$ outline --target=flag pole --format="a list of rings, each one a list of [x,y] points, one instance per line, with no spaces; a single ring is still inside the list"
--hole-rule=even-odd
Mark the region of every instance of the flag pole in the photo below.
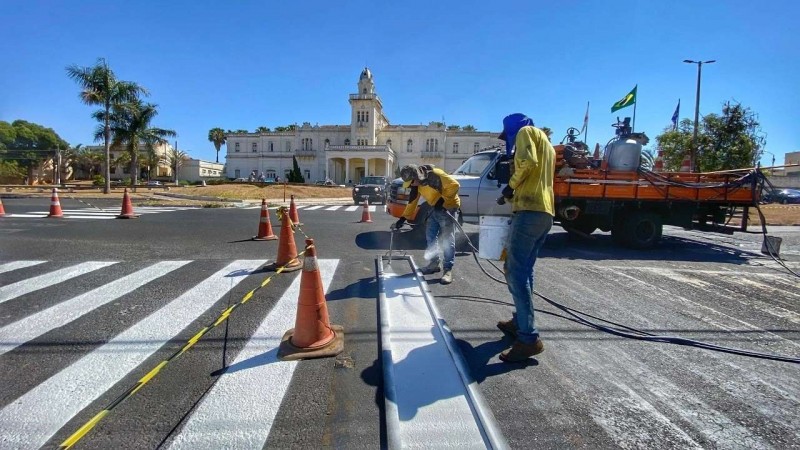
[[[631,132],[635,131],[636,112],[636,106],[638,102],[638,98],[634,101],[634,105],[633,120]],[[638,91],[637,89],[637,97],[638,97]]]
[[[587,103],[587,108],[585,118],[585,122],[584,135],[583,140],[585,141],[583,142],[587,144],[588,147],[588,140],[587,136],[588,134],[588,115],[590,102],[588,100]]]

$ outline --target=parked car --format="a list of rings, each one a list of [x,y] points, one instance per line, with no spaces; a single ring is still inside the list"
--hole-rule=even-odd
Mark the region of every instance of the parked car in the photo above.
[[[355,204],[361,204],[365,198],[371,203],[376,201],[382,204],[386,204],[387,178],[383,176],[368,176],[363,178],[358,184],[354,186],[352,193],[353,200]]]
[[[329,180],[325,180],[325,181],[320,180],[315,182],[315,185],[332,186],[336,186],[336,185],[333,181]]]
[[[800,204],[800,190],[792,189],[784,189],[774,192],[770,197],[770,201],[783,204]]]
[[[151,180],[146,183],[147,186],[162,186],[162,183],[159,181],[155,180]]]
[[[248,182],[248,179],[246,178],[236,178],[232,180],[232,181],[236,183],[243,183]]]

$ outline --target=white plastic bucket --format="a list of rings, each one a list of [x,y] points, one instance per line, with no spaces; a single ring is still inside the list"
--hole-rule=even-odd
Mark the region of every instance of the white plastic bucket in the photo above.
[[[480,216],[479,243],[479,256],[484,259],[499,261],[505,247],[509,232],[511,220],[508,216]]]

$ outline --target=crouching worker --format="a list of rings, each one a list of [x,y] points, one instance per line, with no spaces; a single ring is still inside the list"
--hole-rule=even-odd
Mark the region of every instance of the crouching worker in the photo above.
[[[497,323],[498,328],[516,338],[511,348],[500,355],[500,359],[507,362],[519,362],[542,352],[544,348],[534,321],[533,293],[535,280],[534,269],[538,254],[552,226],[554,214],[554,196],[553,185],[555,152],[546,134],[534,126],[532,120],[522,114],[512,114],[503,119],[503,132],[498,138],[505,141],[507,155],[514,148],[514,172],[508,184],[503,190],[503,197],[511,199],[513,212],[506,248],[507,255],[504,268],[509,291],[514,301],[516,311],[513,319]]]
[[[433,208],[427,220],[426,237],[427,245],[426,260],[430,251],[434,252],[427,266],[422,270],[423,274],[432,274],[440,271],[440,260],[437,249],[437,241],[440,241],[443,255],[443,267],[444,271],[440,281],[443,284],[450,284],[454,278],[452,272],[455,255],[455,228],[453,221],[460,206],[460,199],[458,195],[459,183],[444,171],[431,165],[407,165],[402,168],[400,172],[404,188],[412,187],[408,203],[401,217],[393,227],[399,228],[413,215],[421,195]],[[417,220],[424,220],[424,217],[418,217]]]

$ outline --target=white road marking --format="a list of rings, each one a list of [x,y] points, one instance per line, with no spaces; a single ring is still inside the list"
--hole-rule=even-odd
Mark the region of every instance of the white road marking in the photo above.
[[[45,274],[20,281],[6,286],[0,287],[0,304],[9,300],[62,282],[70,279],[117,263],[116,261],[106,262],[90,261],[61,269]]]
[[[397,276],[386,273],[384,283],[388,315],[391,354],[397,406],[400,423],[400,431],[402,446],[412,448],[427,448],[433,443],[440,447],[457,448],[487,448],[467,398],[467,392],[439,329],[434,323],[430,312],[414,275]]]
[[[38,449],[71,419],[138,366],[213,305],[229,291],[266,261],[237,260],[204,280],[171,302],[97,349],[37,386],[0,411],[0,434],[5,448],[24,449]]]
[[[263,448],[297,365],[297,361],[277,361],[277,352],[283,333],[294,326],[301,279],[299,275],[284,293],[237,357],[194,411],[180,432],[172,440],[169,449],[221,448],[258,449]],[[338,264],[338,260],[318,260],[323,286],[329,287]]]
[[[0,355],[5,353],[49,331],[64,325],[88,313],[101,306],[111,302],[160,277],[189,263],[191,261],[166,261],[155,264],[66,301],[62,302],[28,317],[0,328]]]
[[[0,265],[0,273],[3,273],[19,269],[33,266],[45,263],[47,261],[15,261]]]
[[[341,208],[343,206],[339,205],[337,206],[332,206],[325,209],[327,211],[335,211]]]
[[[324,205],[319,205],[315,206],[311,206],[304,209],[307,211],[308,211],[320,209],[324,207]]]
[[[345,211],[350,212],[352,212],[358,209],[359,208],[361,208],[361,206],[359,206],[353,205],[355,206],[350,206],[346,208],[345,207]]]

